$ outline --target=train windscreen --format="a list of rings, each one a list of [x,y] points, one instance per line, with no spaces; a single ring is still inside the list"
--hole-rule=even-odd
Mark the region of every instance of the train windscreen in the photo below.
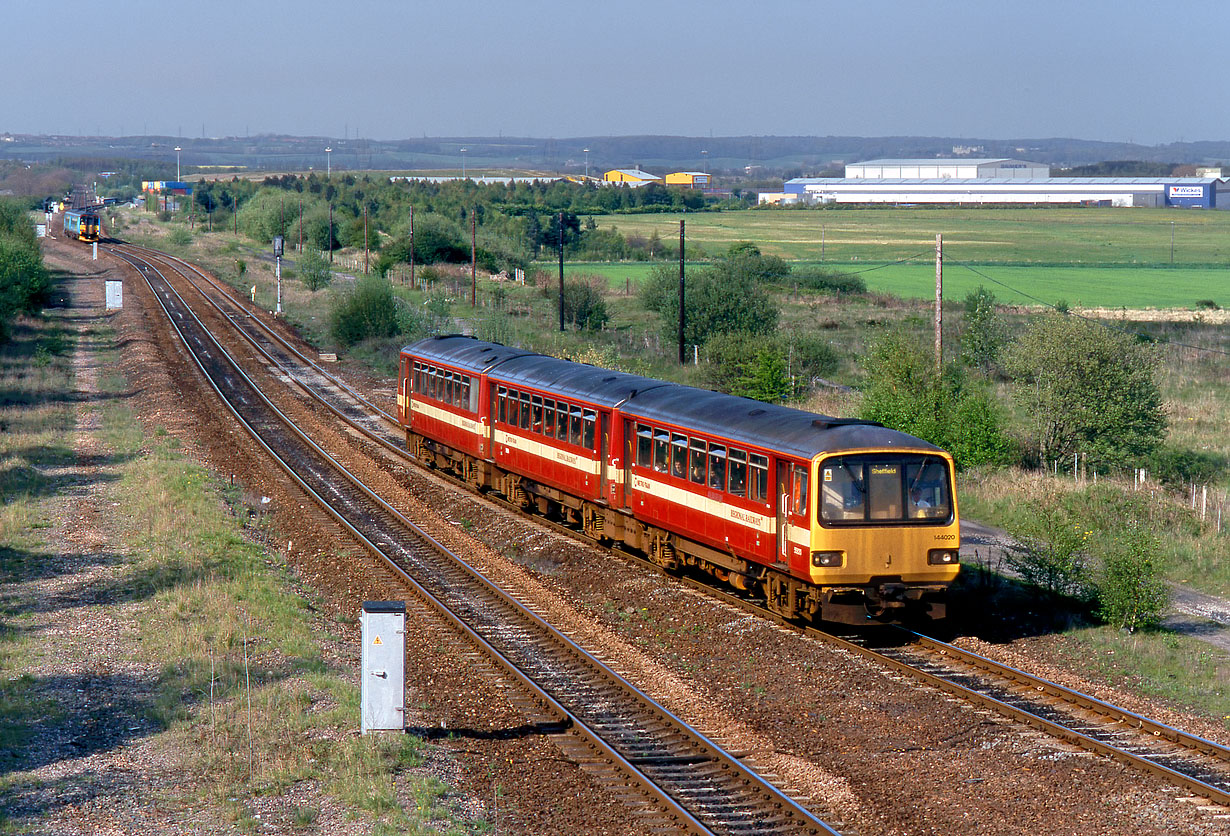
[[[880,524],[909,522],[940,523],[949,521],[952,516],[951,486],[946,460],[935,455],[861,454],[833,457],[823,460],[820,465],[821,498],[819,512],[822,524]]]

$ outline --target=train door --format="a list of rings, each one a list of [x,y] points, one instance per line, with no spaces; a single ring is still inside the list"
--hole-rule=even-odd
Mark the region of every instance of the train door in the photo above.
[[[411,362],[409,358],[403,357],[398,401],[399,419],[404,426],[409,425],[410,417],[411,378],[410,374]]]
[[[609,464],[611,421],[610,413],[603,411],[599,411],[599,461],[600,467],[598,496],[605,500],[607,500],[609,476]]]
[[[480,418],[481,436],[479,443],[479,456],[491,459],[495,459],[495,426],[497,411],[500,407],[497,384],[484,378],[480,379],[487,381],[486,389],[487,395],[478,406]]]
[[[789,482],[790,476],[790,463],[778,459],[776,465],[775,494],[777,545],[776,561],[783,564],[788,563],[789,551],[789,530],[790,526],[788,515],[790,504]]]

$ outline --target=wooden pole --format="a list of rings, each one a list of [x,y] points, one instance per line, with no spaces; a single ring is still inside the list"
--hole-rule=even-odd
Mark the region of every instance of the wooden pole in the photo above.
[[[472,286],[471,303],[472,307],[476,307],[476,214],[473,208],[471,211],[471,243],[472,247],[471,260]]]
[[[565,330],[564,293],[564,235],[563,230],[564,216],[562,210],[558,215],[559,285],[559,299],[558,304],[559,312],[559,329],[561,333]]]
[[[942,374],[942,278],[943,273],[942,234],[936,234],[935,278],[936,276],[935,289],[934,333],[935,353],[935,362],[937,378]]]
[[[409,266],[409,281],[411,288],[415,287],[415,271],[414,248],[414,210],[412,205],[409,209],[409,233],[410,243]]]
[[[685,327],[686,323],[685,304],[685,222],[681,219],[679,223],[679,273],[678,304],[679,308],[678,329],[678,360],[680,365],[685,364]]]

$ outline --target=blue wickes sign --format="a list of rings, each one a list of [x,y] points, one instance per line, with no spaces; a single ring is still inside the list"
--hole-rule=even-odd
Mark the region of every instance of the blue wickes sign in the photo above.
[[[1205,187],[1201,185],[1169,185],[1168,197],[1172,199],[1180,199],[1203,198],[1205,193]]]

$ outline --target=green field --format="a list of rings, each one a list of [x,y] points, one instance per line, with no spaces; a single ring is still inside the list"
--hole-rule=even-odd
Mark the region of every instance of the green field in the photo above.
[[[930,297],[934,291],[934,250],[936,233],[944,236],[945,291],[948,298],[960,298],[981,283],[1005,303],[1066,303],[1090,307],[1193,307],[1198,300],[1211,299],[1223,307],[1230,306],[1230,212],[1088,208],[1080,209],[932,209],[766,210],[678,215],[611,216],[597,220],[628,235],[658,235],[665,241],[677,238],[679,221],[685,219],[689,254],[714,256],[736,241],[753,241],[764,253],[863,275],[869,289],[909,297]],[[651,269],[647,264],[573,264],[567,271],[606,274],[614,287],[634,284]]]

